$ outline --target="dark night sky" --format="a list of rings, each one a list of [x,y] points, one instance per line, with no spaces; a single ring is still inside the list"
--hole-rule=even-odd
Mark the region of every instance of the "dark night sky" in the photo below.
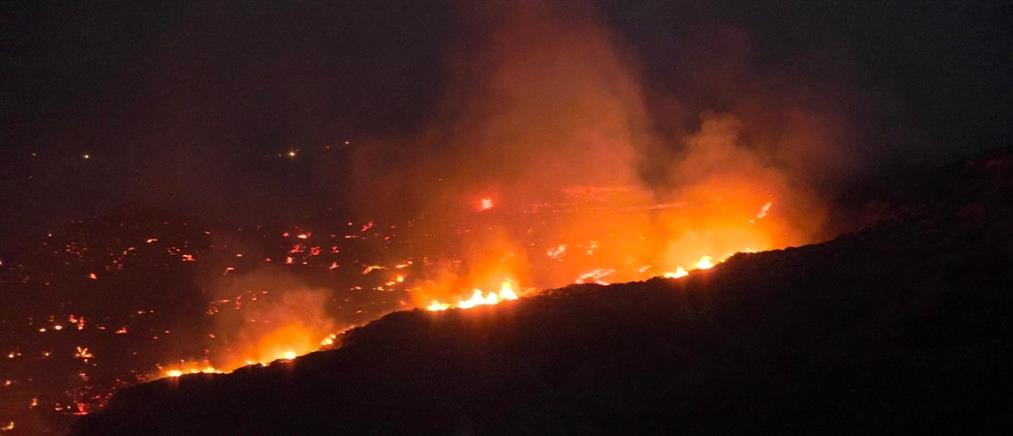
[[[6,2],[3,7],[0,179],[0,241],[20,231],[39,231],[49,224],[103,212],[126,202],[137,202],[219,219],[237,216],[288,219],[303,211],[342,203],[340,175],[349,164],[343,153],[367,140],[398,137],[430,124],[447,81],[450,57],[467,49],[480,30],[462,19],[460,5],[418,1],[344,2],[151,2],[27,2]],[[615,30],[638,67],[645,93],[687,96],[695,110],[721,109],[723,97],[692,86],[698,64],[720,69],[724,62],[744,62],[767,77],[780,74],[824,78],[862,90],[866,141],[854,150],[876,154],[891,166],[933,162],[961,154],[1010,145],[1013,108],[1012,4],[976,2],[730,2],[601,1],[603,20]],[[747,41],[751,55],[741,59],[733,51],[744,44],[723,45],[712,40],[730,37]],[[664,116],[664,104],[651,101],[648,106],[660,121]],[[296,160],[277,156],[292,148],[300,150]]]

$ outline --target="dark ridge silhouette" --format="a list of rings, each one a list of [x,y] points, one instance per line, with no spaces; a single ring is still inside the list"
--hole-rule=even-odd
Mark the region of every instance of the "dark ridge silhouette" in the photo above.
[[[419,311],[393,313],[343,336],[343,347],[260,368],[247,368],[228,375],[195,375],[130,387],[115,396],[106,410],[79,419],[74,435],[158,434],[448,434],[545,434],[752,433],[997,433],[1013,426],[1013,400],[1010,395],[1013,297],[1013,154],[999,152],[944,168],[914,187],[895,193],[897,217],[863,231],[820,244],[763,253],[737,255],[716,268],[683,278],[604,286],[572,286],[493,307],[432,313]]]

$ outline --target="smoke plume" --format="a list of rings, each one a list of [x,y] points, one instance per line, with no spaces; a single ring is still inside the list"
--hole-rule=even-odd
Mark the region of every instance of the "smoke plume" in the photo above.
[[[386,213],[417,210],[426,219],[419,232],[440,234],[434,227],[461,225],[467,233],[447,231],[437,244],[458,246],[463,262],[452,275],[454,287],[465,287],[511,276],[538,286],[557,286],[581,277],[582,270],[598,270],[595,276],[610,280],[631,279],[646,270],[661,271],[688,266],[702,256],[721,258],[739,251],[760,250],[812,242],[829,234],[824,218],[827,198],[835,185],[858,166],[847,151],[856,137],[849,129],[849,120],[827,102],[861,104],[845,82],[835,79],[806,80],[791,72],[772,74],[754,69],[748,34],[731,28],[700,32],[685,44],[714,49],[703,56],[693,50],[675,50],[692,73],[679,76],[688,83],[663,89],[645,86],[638,58],[620,34],[608,26],[594,5],[525,1],[459,6],[472,38],[462,43],[446,69],[450,82],[430,124],[415,134],[358,149],[358,192],[367,192],[361,208],[374,208],[379,197]],[[566,267],[545,260],[545,250],[568,246]],[[478,213],[473,205],[486,196],[497,205],[492,211]],[[462,276],[474,276],[471,283],[462,283]]]

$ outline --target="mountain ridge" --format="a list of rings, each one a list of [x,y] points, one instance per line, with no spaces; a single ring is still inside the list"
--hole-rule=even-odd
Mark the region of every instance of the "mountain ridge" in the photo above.
[[[1012,356],[1013,262],[1013,156],[999,152],[946,168],[907,197],[902,216],[824,243],[760,253],[736,255],[717,267],[676,280],[658,279],[617,285],[573,285],[514,302],[467,310],[395,312],[342,336],[343,346],[263,368],[248,367],[227,375],[193,375],[123,389],[104,411],[79,419],[72,434],[302,434],[333,433],[584,434],[759,431],[840,433],[926,430],[936,432],[992,433],[1013,424],[1007,354]]]

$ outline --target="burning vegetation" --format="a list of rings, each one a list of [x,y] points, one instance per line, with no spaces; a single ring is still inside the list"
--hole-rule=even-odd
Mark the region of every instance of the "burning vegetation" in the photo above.
[[[814,164],[836,169],[845,124],[834,112],[811,113],[781,95],[766,100],[748,90],[727,99],[721,110],[693,110],[690,103],[671,102],[674,128],[660,132],[648,109],[647,92],[621,38],[604,25],[590,5],[567,10],[533,1],[474,10],[462,5],[471,27],[491,29],[452,59],[453,77],[432,124],[400,138],[367,138],[357,145],[287,148],[276,157],[289,163],[340,147],[353,164],[341,188],[355,212],[329,210],[296,223],[241,226],[184,219],[166,212],[126,210],[98,219],[75,222],[1,258],[4,291],[23,300],[4,309],[5,384],[4,419],[44,410],[60,416],[85,414],[103,407],[116,388],[158,378],[229,372],[245,366],[287,362],[312,351],[339,345],[342,331],[396,310],[463,310],[517,300],[543,289],[574,283],[606,284],[662,277],[675,280],[712,268],[740,252],[756,252],[812,242],[825,237],[825,203],[810,182],[830,176],[810,170]],[[719,95],[725,83],[708,84]]]
[[[272,433],[322,434],[337,433],[553,433],[636,434],[685,430],[702,433],[749,432],[761,425],[781,434],[803,429],[829,433],[938,432],[1002,434],[1009,422],[1007,343],[1013,335],[1013,297],[1008,291],[1013,284],[1013,153],[952,166],[904,197],[905,216],[825,243],[733,257],[720,266],[676,280],[657,279],[613,285],[569,285],[492,309],[397,312],[344,334],[344,347],[307,356],[292,363],[215,377],[198,376],[124,389],[104,411],[81,418],[75,430],[78,435],[136,434],[148,431],[171,434]],[[702,259],[701,268],[718,260]]]

